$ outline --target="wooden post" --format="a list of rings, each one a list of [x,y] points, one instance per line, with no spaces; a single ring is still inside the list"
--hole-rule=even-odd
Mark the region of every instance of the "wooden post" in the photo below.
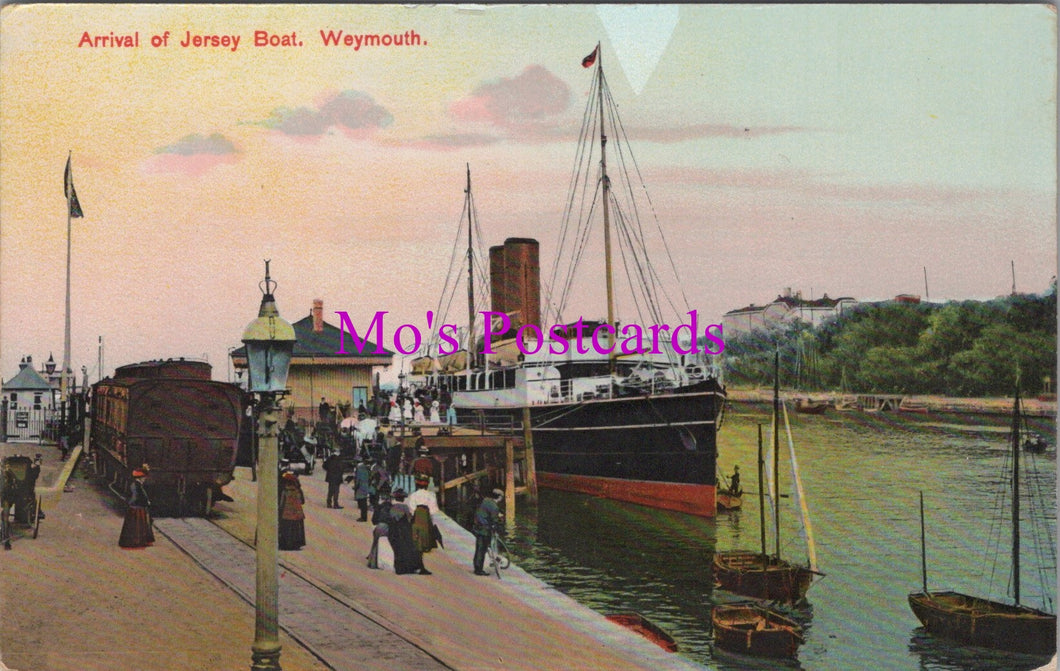
[[[522,417],[524,441],[526,470],[525,479],[528,495],[528,502],[536,504],[538,500],[538,492],[536,478],[536,473],[530,415],[530,407],[524,407],[522,411]]]
[[[510,527],[514,526],[515,514],[515,485],[514,462],[514,440],[509,437],[504,439],[505,455],[505,517],[507,525]]]
[[[436,497],[440,509],[444,509],[445,505],[445,466],[448,461],[448,457],[445,457],[443,461],[439,461],[435,459],[436,465],[435,469],[436,476],[435,481],[437,489]]]

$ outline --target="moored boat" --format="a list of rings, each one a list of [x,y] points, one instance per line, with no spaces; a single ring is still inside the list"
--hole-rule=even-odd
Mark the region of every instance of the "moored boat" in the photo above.
[[[1021,412],[1019,386],[1017,382],[1013,406],[1013,420],[1010,438],[1012,463],[1011,482],[1011,555],[1012,559],[1011,592],[1013,604],[968,595],[952,591],[929,591],[927,583],[926,544],[923,492],[920,497],[922,563],[923,588],[921,592],[907,595],[910,607],[927,632],[966,644],[1033,654],[1048,655],[1055,654],[1057,647],[1057,619],[1055,614],[1020,604],[1020,480]],[[1051,562],[1055,567],[1055,556]]]
[[[717,505],[717,509],[720,511],[737,510],[742,508],[742,494],[732,492],[728,489],[718,489],[716,497]]]
[[[1023,606],[1002,603],[951,591],[924,592],[910,594],[908,598],[911,609],[928,632],[972,645],[1043,655],[1053,654],[1056,650],[1057,620],[1054,614]]]
[[[796,657],[799,647],[804,641],[803,628],[798,623],[760,604],[754,603],[738,603],[713,606],[711,617],[715,644],[724,650],[736,653],[763,657],[782,658]]]
[[[814,401],[808,398],[799,397],[795,403],[795,411],[801,414],[822,414],[829,408],[829,403],[824,401]]]
[[[639,613],[606,614],[606,619],[622,626],[644,637],[670,653],[678,651],[678,645],[671,635]]]
[[[791,603],[798,602],[803,599],[819,573],[789,560],[748,550],[734,550],[715,553],[713,563],[714,580],[717,587],[736,594]]]
[[[774,503],[772,507],[775,536],[775,552],[771,555],[767,554],[765,493],[768,488],[764,478],[765,463],[762,450],[762,428],[758,427],[758,469],[761,542],[760,551],[742,550],[727,550],[715,552],[712,563],[712,571],[716,587],[744,596],[778,602],[797,603],[803,600],[814,580],[824,574],[816,570],[816,556],[808,513],[804,504],[793,444],[790,439],[790,429],[785,413],[785,423],[789,433],[790,459],[801,521],[809,558],[805,566],[781,557],[779,526],[779,489],[774,489],[771,497]],[[779,417],[782,406],[779,397],[779,353],[775,356],[774,407],[772,427],[773,437],[774,470],[779,471]],[[779,485],[779,472],[774,472],[774,484]]]

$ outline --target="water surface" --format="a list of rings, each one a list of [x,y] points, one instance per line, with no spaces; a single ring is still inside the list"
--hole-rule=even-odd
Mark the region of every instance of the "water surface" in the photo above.
[[[1038,668],[1048,659],[958,646],[924,634],[906,602],[907,593],[922,589],[919,494],[923,490],[926,508],[928,585],[931,590],[949,589],[1005,600],[1009,583],[1010,528],[1004,471],[1010,459],[1002,417],[945,415],[924,417],[901,414],[830,412],[822,416],[789,416],[816,542],[819,569],[828,575],[810,588],[807,639],[791,668],[846,671],[854,668],[1015,671]],[[761,662],[711,649],[710,607],[733,597],[711,586],[710,563],[714,550],[760,547],[756,465],[757,423],[769,423],[769,407],[740,404],[730,407],[719,437],[719,467],[726,475],[739,463],[745,488],[744,509],[709,520],[581,495],[542,490],[538,506],[521,505],[511,544],[519,566],[601,613],[639,611],[674,636],[684,656],[716,669],[785,668],[775,662]],[[1044,455],[1020,454],[1029,475],[1022,486],[1022,602],[1055,612],[1056,452],[1052,446]],[[781,498],[781,549],[783,556],[804,560],[806,552],[791,498]],[[785,442],[780,491],[792,492]],[[1051,420],[1033,420],[1033,430],[1054,437],[1056,424]],[[1031,531],[1030,520],[1043,521],[1048,533]]]

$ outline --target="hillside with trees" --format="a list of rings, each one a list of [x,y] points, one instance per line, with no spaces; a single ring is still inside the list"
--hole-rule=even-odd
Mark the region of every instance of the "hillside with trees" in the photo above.
[[[1016,371],[1020,371],[1022,389],[1030,395],[1056,391],[1057,304],[1055,286],[1043,295],[1018,294],[987,301],[957,301],[940,304],[928,303],[908,304],[891,302],[863,304],[814,329],[802,321],[768,331],[758,331],[726,341],[724,365],[726,383],[737,387],[772,385],[774,350],[780,348],[782,386],[810,391],[823,391],[928,394],[969,397],[1000,396],[1011,394]]]

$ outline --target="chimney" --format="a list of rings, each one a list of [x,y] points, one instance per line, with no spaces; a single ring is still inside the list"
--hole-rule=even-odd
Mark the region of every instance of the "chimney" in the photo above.
[[[322,299],[314,299],[313,302],[312,312],[313,320],[313,331],[316,333],[323,333],[323,303]]]

